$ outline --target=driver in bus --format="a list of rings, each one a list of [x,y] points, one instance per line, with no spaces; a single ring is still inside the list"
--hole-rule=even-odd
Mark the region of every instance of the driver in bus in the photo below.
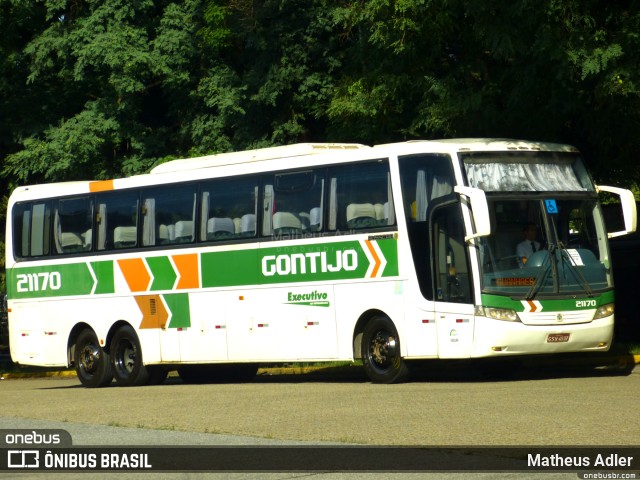
[[[524,267],[528,259],[536,252],[540,250],[541,244],[536,240],[538,233],[538,229],[536,224],[532,222],[529,222],[524,225],[522,232],[523,232],[524,240],[517,245],[516,252],[517,260],[520,268]]]

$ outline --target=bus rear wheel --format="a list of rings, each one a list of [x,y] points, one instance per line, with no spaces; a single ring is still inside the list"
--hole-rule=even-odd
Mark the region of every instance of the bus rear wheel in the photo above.
[[[96,388],[103,387],[111,383],[113,376],[113,371],[109,355],[100,345],[97,337],[94,331],[90,329],[84,329],[79,335],[75,343],[74,358],[74,364],[77,376],[80,381],[85,387],[92,388]]]
[[[379,315],[372,318],[366,325],[363,332],[361,348],[364,368],[367,375],[372,382],[389,384],[403,381],[408,377],[409,371],[407,364],[401,357],[399,336],[393,323],[387,316]]]
[[[117,385],[122,386],[138,386],[146,384],[149,382],[150,373],[147,367],[143,364],[142,352],[139,340],[133,328],[127,325],[118,329],[114,335],[111,344],[111,353],[114,375]]]

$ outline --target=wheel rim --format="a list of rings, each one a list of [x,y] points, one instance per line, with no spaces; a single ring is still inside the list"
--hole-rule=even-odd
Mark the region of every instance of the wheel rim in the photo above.
[[[131,342],[123,340],[119,344],[117,354],[115,360],[115,365],[118,371],[128,377],[134,370],[137,356],[137,350]]]
[[[384,330],[380,330],[375,334],[371,340],[369,348],[369,357],[373,365],[380,370],[385,370],[393,366],[396,357],[398,353],[396,335],[390,332]]]
[[[98,346],[91,343],[87,343],[80,352],[79,359],[80,365],[82,370],[89,374],[94,374],[97,370],[99,366],[100,359],[100,350]]]

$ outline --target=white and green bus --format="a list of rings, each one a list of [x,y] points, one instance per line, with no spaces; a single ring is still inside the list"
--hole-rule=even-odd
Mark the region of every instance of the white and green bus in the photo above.
[[[37,185],[17,188],[9,200],[6,245],[10,348],[13,361],[22,365],[74,367],[83,386],[138,385],[163,382],[168,370],[176,369],[185,381],[252,378],[261,363],[362,360],[367,375],[373,382],[392,383],[406,378],[411,359],[454,359],[609,350],[614,328],[614,296],[607,238],[636,230],[635,202],[630,191],[593,185],[577,150],[569,146],[508,140],[466,139],[441,141],[418,141],[369,147],[355,144],[302,144],[171,161],[155,168],[148,174],[113,180]],[[604,190],[620,197],[625,231],[606,233],[597,192]],[[525,256],[518,251],[525,225],[534,227],[534,251]]]

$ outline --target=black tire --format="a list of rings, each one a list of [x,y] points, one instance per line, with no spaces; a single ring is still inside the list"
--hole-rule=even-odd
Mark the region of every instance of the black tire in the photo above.
[[[369,320],[363,331],[361,349],[364,368],[367,375],[372,382],[388,384],[400,382],[408,378],[409,370],[407,364],[401,357],[400,340],[396,329],[392,321],[387,316],[379,315]]]
[[[75,370],[79,380],[85,387],[92,388],[96,388],[103,387],[111,383],[113,376],[113,371],[109,355],[99,344],[98,339],[94,331],[90,329],[85,329],[79,335],[76,341],[74,353],[74,362]]]
[[[257,372],[258,364],[206,364],[204,365],[186,365],[178,368],[178,373],[183,381],[190,384],[216,383],[246,382],[253,379]]]
[[[110,349],[114,375],[117,385],[122,386],[138,386],[148,384],[150,375],[149,369],[143,363],[142,353],[139,341],[137,335],[131,326],[126,325],[117,330],[112,340]]]

